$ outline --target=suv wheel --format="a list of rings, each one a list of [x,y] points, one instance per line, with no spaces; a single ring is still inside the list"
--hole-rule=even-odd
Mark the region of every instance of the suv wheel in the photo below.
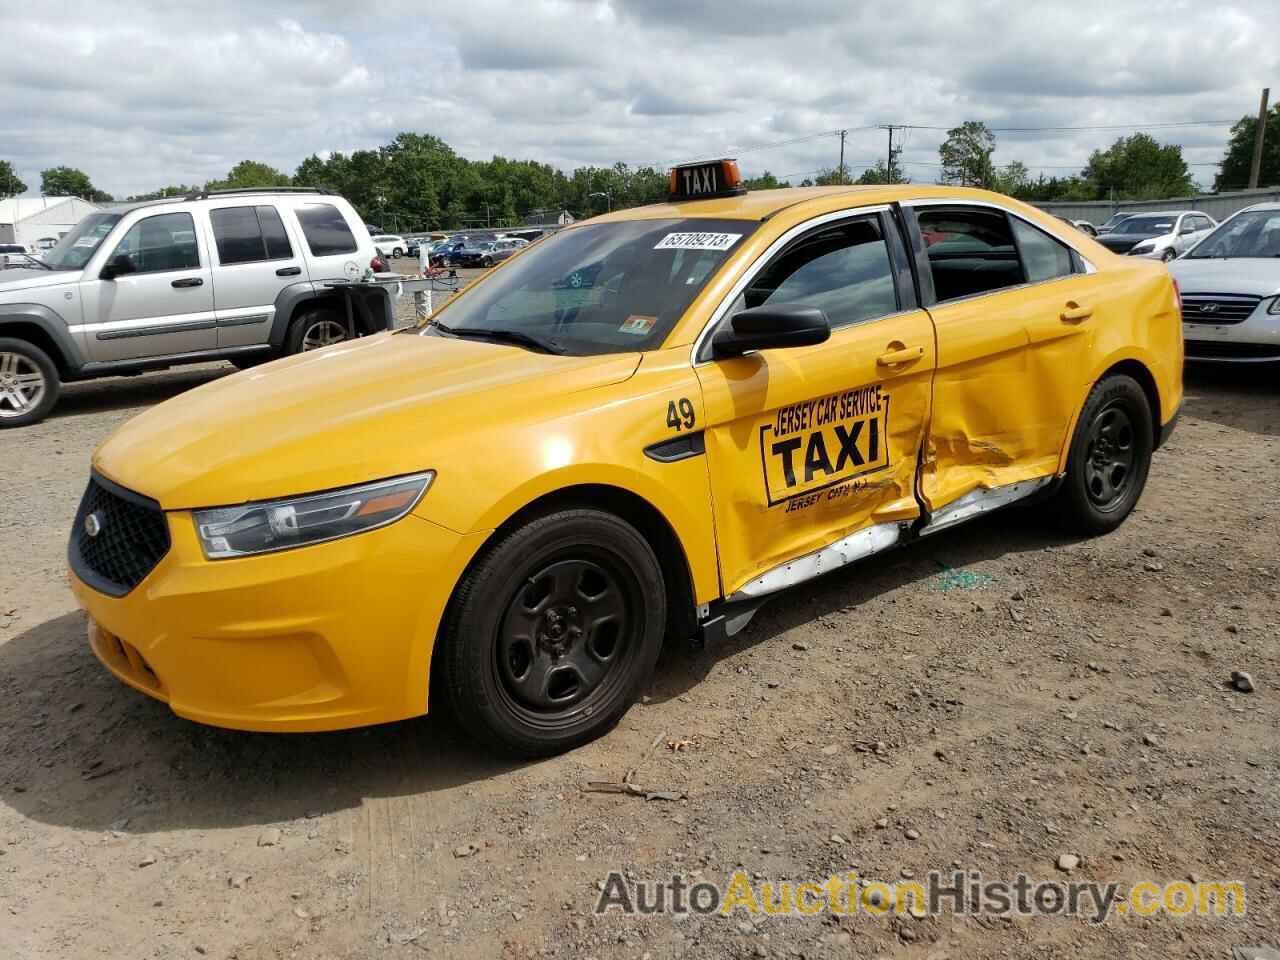
[[[1064,483],[1055,500],[1064,526],[1072,532],[1087,535],[1099,535],[1116,529],[1134,508],[1145,486],[1154,447],[1152,413],[1145,393],[1136,381],[1125,375],[1112,375],[1096,384],[1086,400],[1072,441]]]
[[[534,519],[489,547],[464,578],[450,606],[439,648],[441,679],[460,726],[508,754],[528,757],[555,754],[589,741],[612,728],[638,696],[660,653],[666,618],[665,588],[658,560],[648,542],[635,529],[615,515],[592,509],[566,509]]]
[[[315,309],[303,313],[295,319],[290,327],[286,343],[288,354],[294,354],[314,350],[348,340],[346,323],[338,313],[329,309]]]
[[[55,364],[42,349],[24,340],[0,338],[0,429],[29,425],[42,420],[55,405],[60,391],[60,382]]]
[[[403,257],[404,253],[403,249],[399,247],[395,247],[392,251],[392,258],[397,259]]]

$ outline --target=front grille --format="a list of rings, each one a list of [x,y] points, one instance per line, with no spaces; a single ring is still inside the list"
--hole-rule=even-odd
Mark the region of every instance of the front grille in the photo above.
[[[1200,294],[1182,294],[1182,317],[1184,322],[1223,325],[1240,323],[1247,319],[1254,311],[1263,299],[1259,296],[1208,293]]]
[[[95,474],[91,478],[78,510],[68,549],[70,564],[78,576],[95,589],[112,596],[123,596],[143,580],[167,553],[171,545],[166,518],[158,503],[119,486]],[[97,528],[96,536],[89,533],[90,526]]]
[[[1229,341],[1203,341],[1187,340],[1185,344],[1186,358],[1191,359],[1217,359],[1280,360],[1280,345],[1271,344],[1244,343]]]

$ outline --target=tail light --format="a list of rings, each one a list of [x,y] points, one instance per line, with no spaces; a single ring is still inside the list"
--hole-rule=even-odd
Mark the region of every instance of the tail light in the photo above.
[[[382,272],[389,272],[389,268],[386,262],[379,257],[375,256],[370,262],[370,267],[375,273]]]

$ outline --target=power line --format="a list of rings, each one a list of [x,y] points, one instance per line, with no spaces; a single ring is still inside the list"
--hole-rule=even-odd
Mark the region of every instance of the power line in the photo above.
[[[1206,126],[1232,126],[1238,121],[1232,120],[1205,120],[1201,121],[1190,121],[1064,126],[987,127],[992,133],[1009,132],[1047,132],[1098,131],[1138,129],[1161,129]],[[948,131],[956,127],[912,124],[896,125],[901,128],[909,129],[939,131]]]

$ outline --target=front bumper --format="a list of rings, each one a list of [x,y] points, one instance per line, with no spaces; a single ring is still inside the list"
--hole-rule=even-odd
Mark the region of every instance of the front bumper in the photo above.
[[[1245,320],[1239,323],[1217,324],[1183,321],[1186,360],[1192,362],[1250,364],[1280,363],[1280,315],[1267,313],[1271,300],[1263,300]]]
[[[378,530],[326,543],[258,556],[208,562],[202,555],[189,511],[167,514],[173,548],[138,586],[122,597],[107,596],[70,573],[72,591],[90,616],[89,643],[103,664],[123,682],[165,702],[180,716],[216,726],[263,731],[317,731],[376,724],[426,713],[432,647],[453,587],[483,535],[460,535],[413,515]]]

